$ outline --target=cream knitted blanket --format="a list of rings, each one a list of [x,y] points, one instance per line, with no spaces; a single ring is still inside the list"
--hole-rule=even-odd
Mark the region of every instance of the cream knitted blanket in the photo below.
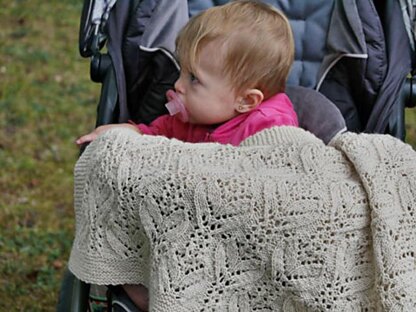
[[[297,128],[281,127],[265,130],[248,139],[239,147],[214,144],[190,144],[159,137],[141,136],[127,129],[109,131],[90,144],[75,166],[75,193],[76,235],[69,263],[70,270],[81,280],[96,284],[143,283],[150,289],[150,311],[416,311],[416,154],[411,147],[387,135],[343,134],[327,146],[309,133]]]

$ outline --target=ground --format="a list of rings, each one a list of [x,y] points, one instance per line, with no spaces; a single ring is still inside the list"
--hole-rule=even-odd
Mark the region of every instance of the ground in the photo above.
[[[79,152],[74,142],[75,138],[93,128],[95,121],[95,112],[100,86],[91,82],[89,78],[89,60],[80,58],[78,51],[78,35],[82,1],[66,0],[11,0],[2,2],[0,13],[0,298],[0,311],[55,311],[63,271],[66,266],[73,237],[74,223],[72,190],[73,176],[73,167]],[[416,147],[416,109],[407,111],[407,141]]]

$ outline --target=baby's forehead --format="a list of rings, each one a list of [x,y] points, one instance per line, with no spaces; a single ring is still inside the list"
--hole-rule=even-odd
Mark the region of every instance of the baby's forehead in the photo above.
[[[218,40],[214,40],[207,43],[203,44],[199,47],[196,59],[196,67],[199,67],[207,71],[212,72],[224,72],[224,64],[226,56],[226,45]]]

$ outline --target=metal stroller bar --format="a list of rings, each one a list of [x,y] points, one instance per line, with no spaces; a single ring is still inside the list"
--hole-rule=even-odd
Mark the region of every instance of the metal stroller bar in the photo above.
[[[107,38],[106,33],[104,30],[106,26],[109,15],[112,8],[115,4],[117,0],[85,0],[83,6],[81,18],[79,37],[79,51],[82,57],[90,57],[101,50]]]

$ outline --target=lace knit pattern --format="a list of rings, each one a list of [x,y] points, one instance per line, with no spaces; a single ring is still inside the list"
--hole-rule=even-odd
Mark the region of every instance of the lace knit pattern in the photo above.
[[[190,144],[158,137],[140,136],[130,130],[122,129],[109,131],[90,144],[75,166],[75,193],[76,235],[69,263],[70,270],[81,280],[96,284],[143,283],[150,289],[150,311],[416,311],[416,220],[414,215],[416,192],[416,153],[407,145],[387,136],[343,134],[327,146],[310,134],[298,128],[280,127],[263,131],[248,139],[239,147],[215,144]]]

